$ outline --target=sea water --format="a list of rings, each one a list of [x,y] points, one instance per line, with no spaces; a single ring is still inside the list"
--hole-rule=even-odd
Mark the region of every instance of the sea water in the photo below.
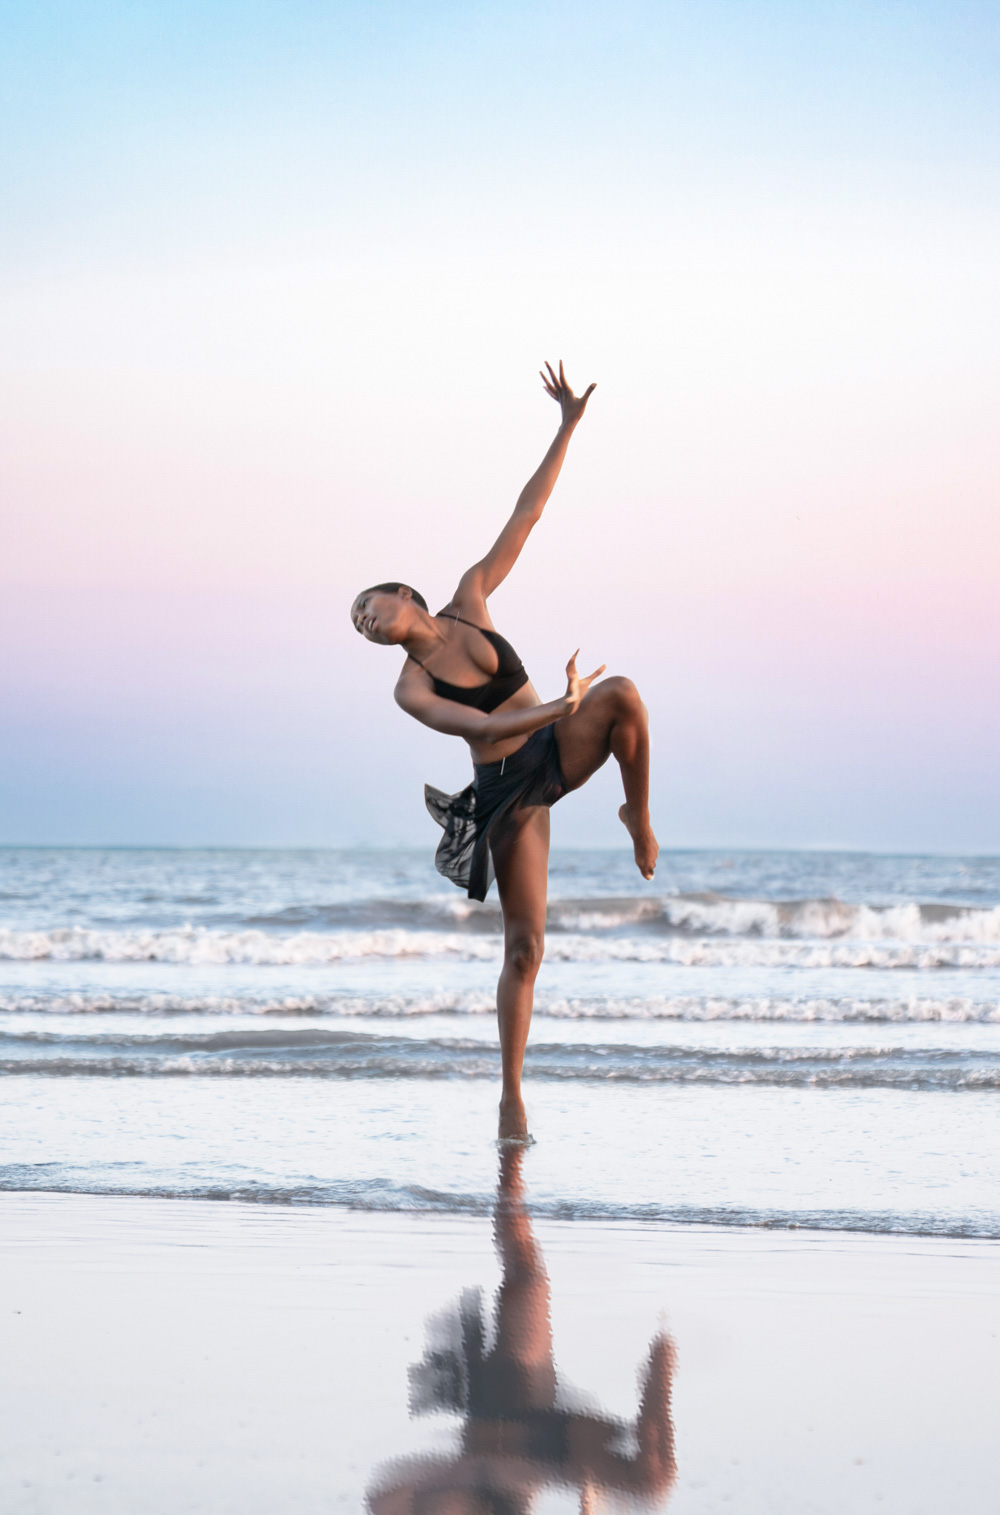
[[[1000,859],[789,853],[665,852],[649,886],[624,850],[555,852],[551,861],[548,933],[524,1075],[534,1147],[530,1202],[535,1213],[561,1216],[1000,1237]],[[411,851],[63,850],[0,850],[0,1070],[7,1076],[0,1119],[0,1187],[486,1213],[494,1200],[497,1071],[494,988],[502,951],[496,895],[479,907],[434,872],[429,853]]]

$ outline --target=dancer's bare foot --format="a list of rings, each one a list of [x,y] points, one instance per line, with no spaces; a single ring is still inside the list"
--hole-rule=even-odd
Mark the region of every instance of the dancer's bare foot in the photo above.
[[[643,877],[648,881],[653,878],[659,851],[659,845],[652,830],[647,816],[643,824],[633,824],[627,803],[620,806],[619,817],[633,839],[635,861]]]
[[[506,1097],[501,1099],[499,1109],[498,1139],[502,1140],[530,1141],[527,1125],[525,1106],[520,1096],[512,1098]]]

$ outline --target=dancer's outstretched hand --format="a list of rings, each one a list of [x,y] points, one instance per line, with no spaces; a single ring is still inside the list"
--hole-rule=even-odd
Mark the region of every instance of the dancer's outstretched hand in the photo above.
[[[566,671],[568,683],[567,687],[566,698],[569,708],[568,713],[574,713],[593,681],[605,671],[607,665],[602,665],[590,675],[586,677],[579,677],[576,666],[576,658],[580,649],[576,651],[566,664]]]
[[[596,387],[596,383],[591,383],[583,395],[579,397],[575,395],[565,378],[563,364],[560,359],[558,378],[547,360],[544,368],[549,372],[539,371],[547,393],[560,404],[563,425],[575,425],[582,416],[590,396]]]

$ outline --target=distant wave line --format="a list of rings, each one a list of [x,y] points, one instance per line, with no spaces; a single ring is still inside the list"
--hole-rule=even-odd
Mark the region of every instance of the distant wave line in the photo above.
[[[0,1036],[0,1073],[50,1076],[379,1079],[495,1079],[499,1054],[481,1042],[458,1039],[413,1039],[311,1029],[297,1030],[226,1031],[202,1036],[100,1036],[72,1039],[37,1032]],[[835,1089],[904,1089],[908,1091],[1000,1091],[1000,1054],[990,1049],[822,1048],[757,1048],[737,1049],[536,1043],[528,1047],[525,1068],[533,1079],[669,1085],[701,1084]]]
[[[721,1021],[764,1023],[965,1024],[1000,1024],[1000,1001],[995,997],[979,1000],[970,995],[948,998],[913,996],[896,1000],[849,996],[627,996],[562,997],[541,990],[536,993],[536,1017],[573,1021],[672,1021],[698,1023]],[[80,1016],[120,1014],[167,1018],[182,1015],[214,1017],[245,1015],[278,1020],[311,1017],[366,1018],[389,1021],[441,1016],[461,1018],[496,1014],[493,992],[358,995],[354,994],[290,995],[233,995],[109,994],[103,991],[52,994],[0,993],[0,1013]]]
[[[1000,905],[976,906],[937,902],[853,903],[829,897],[782,900],[740,898],[712,893],[693,893],[670,896],[636,896],[552,900],[548,906],[547,923],[550,934],[605,935],[638,929],[642,934],[750,938],[772,940],[839,940],[933,944],[1000,944]],[[0,953],[16,956],[75,951],[100,952],[117,942],[119,950],[145,951],[151,943],[242,942],[246,951],[261,940],[287,943],[334,936],[396,939],[426,932],[460,936],[468,949],[470,936],[498,936],[502,928],[499,907],[492,901],[479,905],[460,898],[435,897],[416,901],[381,899],[289,908],[201,925],[186,923],[123,927],[73,926],[27,929],[0,928]]]

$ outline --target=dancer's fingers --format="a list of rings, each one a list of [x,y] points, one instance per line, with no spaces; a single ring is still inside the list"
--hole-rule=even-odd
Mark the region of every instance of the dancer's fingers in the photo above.
[[[583,396],[584,403],[586,402],[596,387],[596,382],[589,385]]]
[[[589,685],[606,670],[607,665],[602,665],[584,680],[580,682],[585,682]]]
[[[563,362],[560,358],[559,365],[559,375],[560,383],[565,387],[567,383],[564,372]]]
[[[546,359],[545,366],[549,372],[553,386],[558,389],[560,382],[550,364]]]

